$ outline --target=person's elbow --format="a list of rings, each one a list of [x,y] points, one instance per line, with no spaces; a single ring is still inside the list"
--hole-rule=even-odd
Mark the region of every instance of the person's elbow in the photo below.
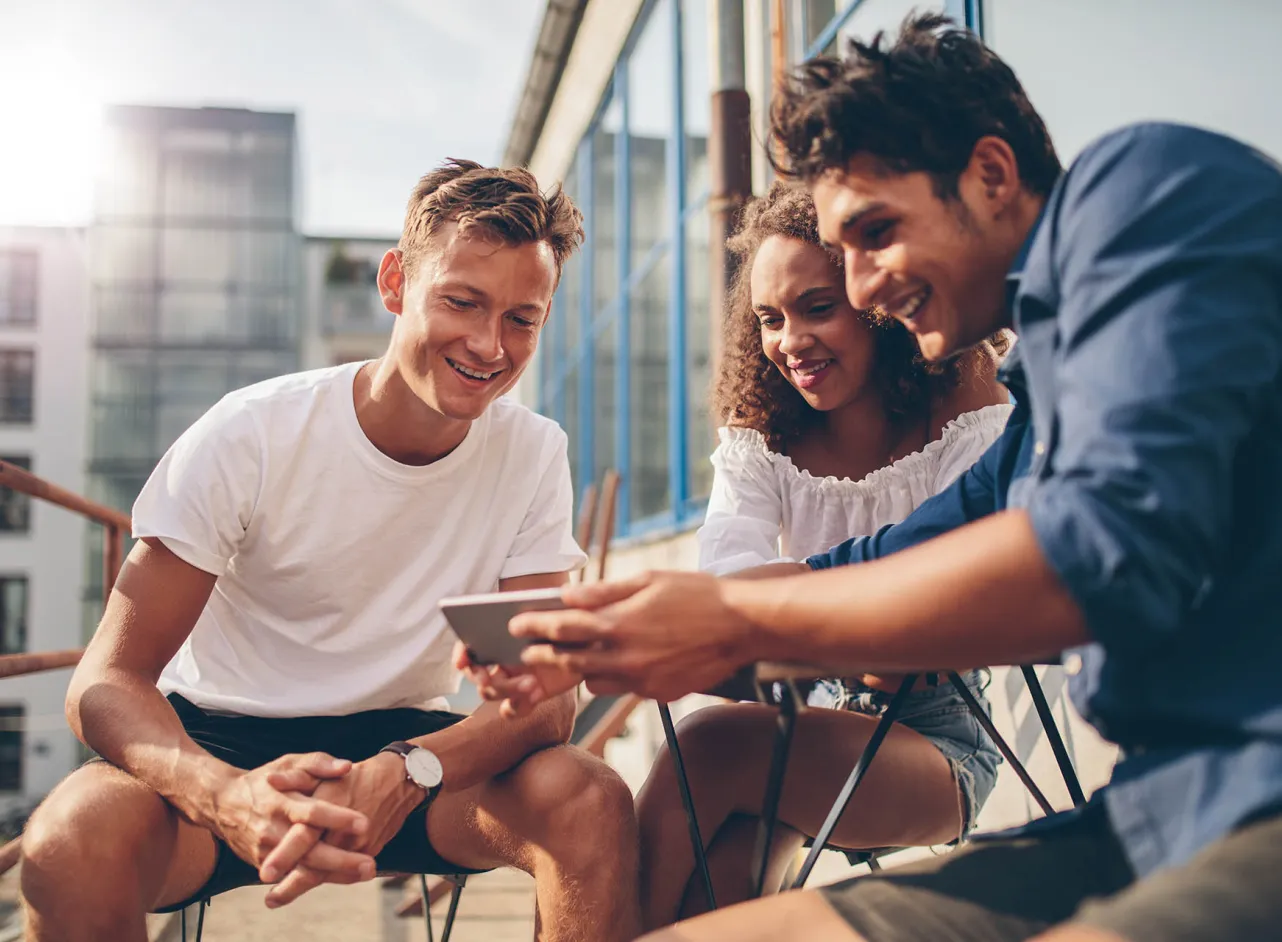
[[[1204,597],[1212,583],[1213,540],[1200,519],[1177,504],[1162,500],[1132,501],[1107,488],[1070,485],[1039,490],[1027,508],[1041,549],[1060,580],[1080,608],[1091,637],[1115,653],[1144,654],[1170,642],[1184,624],[1187,613]]]

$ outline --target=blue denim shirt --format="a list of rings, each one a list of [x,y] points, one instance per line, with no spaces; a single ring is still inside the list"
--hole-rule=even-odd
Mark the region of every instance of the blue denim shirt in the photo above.
[[[808,560],[817,569],[881,557],[1007,507],[1026,510],[1046,558],[1079,605],[1095,642],[1078,649],[1084,667],[1070,681],[1070,693],[1081,714],[1124,752],[1110,783],[1098,794],[1138,876],[1181,863],[1237,825],[1282,808],[1282,409],[1282,170],[1269,159],[1229,138],[1182,126],[1146,124],[1117,131],[1090,146],[1059,180],[1008,279],[1008,295],[1019,340],[1002,373],[1017,403],[1005,433],[969,472],[902,522]],[[1037,824],[1053,827],[1073,811]]]

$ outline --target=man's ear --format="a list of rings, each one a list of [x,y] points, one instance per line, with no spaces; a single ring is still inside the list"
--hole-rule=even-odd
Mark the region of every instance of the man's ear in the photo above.
[[[1022,187],[1017,159],[1009,143],[1003,139],[992,135],[987,135],[976,141],[969,163],[964,171],[962,184],[969,192],[972,207],[983,206],[991,218],[1001,217],[1006,209],[1019,197]]]
[[[402,265],[404,256],[399,248],[387,250],[381,261],[377,278],[377,284],[381,298],[386,309],[397,316],[402,313],[406,280]]]

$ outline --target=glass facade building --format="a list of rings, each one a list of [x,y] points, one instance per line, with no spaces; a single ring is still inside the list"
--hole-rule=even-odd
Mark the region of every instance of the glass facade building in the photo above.
[[[293,114],[210,108],[192,109],[124,106],[108,110],[107,149],[91,233],[93,260],[88,485],[91,498],[127,512],[151,469],[176,437],[226,392],[298,368],[301,265],[296,216],[296,134]],[[101,547],[89,538],[85,599],[100,599]]]
[[[534,406],[566,428],[576,489],[581,490],[611,467],[622,472],[617,532],[625,538],[667,532],[694,525],[701,519],[711,485],[715,424],[708,407],[716,326],[710,320],[709,178],[707,152],[710,123],[709,0],[649,0],[642,5],[591,121],[564,176],[564,186],[585,213],[586,250],[568,262],[541,345]],[[912,9],[938,9],[977,29],[979,0],[926,3],[897,0],[797,0],[784,5],[788,62],[835,51],[845,34],[869,36],[879,28],[894,29]],[[754,106],[758,187],[771,178],[760,147],[765,135],[772,73],[771,0],[745,0],[745,19],[758,27],[749,31],[747,55]]]

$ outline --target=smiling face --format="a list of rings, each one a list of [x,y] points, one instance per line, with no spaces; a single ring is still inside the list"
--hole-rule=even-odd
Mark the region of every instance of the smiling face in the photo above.
[[[750,283],[753,313],[759,320],[763,352],[814,410],[831,411],[850,402],[867,388],[876,351],[875,327],[847,300],[840,269],[826,251],[815,245],[779,234],[763,240],[753,260]]]
[[[976,157],[958,180],[959,196],[944,201],[936,193],[930,176],[923,172],[891,173],[866,156],[857,157],[845,171],[827,173],[812,184],[822,240],[843,253],[849,302],[858,307],[878,306],[915,334],[924,357],[936,361],[966,349],[1010,323],[1005,303],[1005,276],[1031,223],[1023,220],[1027,212],[1012,213],[1013,200],[1019,201],[1017,177],[985,160],[977,144]]]
[[[474,228],[462,235],[452,222],[435,234],[431,248],[422,252],[407,277],[399,250],[388,251],[378,272],[380,291],[387,309],[398,315],[389,352],[404,383],[421,402],[449,419],[469,421],[478,417],[494,399],[511,389],[532,358],[549,311],[557,279],[555,259],[550,245],[541,241],[507,245]]]

